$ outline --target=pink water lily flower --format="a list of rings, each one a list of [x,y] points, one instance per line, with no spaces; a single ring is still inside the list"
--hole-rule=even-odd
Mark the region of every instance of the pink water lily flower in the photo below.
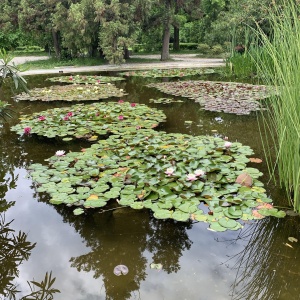
[[[119,115],[118,118],[119,120],[123,120],[124,118],[124,116],[123,115]]]
[[[198,169],[196,170],[195,170],[194,174],[197,176],[201,176],[205,175],[205,171],[201,170],[203,169]]]
[[[72,75],[71,77],[70,75],[69,80],[71,80],[72,82],[73,78]]]
[[[191,174],[188,174],[186,179],[189,181],[193,181],[197,180],[197,176],[195,174],[189,173]]]
[[[74,115],[73,114],[72,112],[68,112],[66,116],[70,117]]]
[[[24,134],[29,135],[31,131],[31,127],[25,127],[24,130]]]
[[[119,100],[118,103],[124,103],[124,100]]]
[[[67,116],[64,116],[63,120],[66,121],[70,120],[69,119],[69,116],[65,115]]]
[[[131,103],[130,105],[131,107],[135,107],[136,105],[136,103]]]
[[[169,176],[173,175],[173,174],[175,170],[174,168],[170,167],[171,168],[167,168],[167,171],[166,169],[165,174],[167,174]]]
[[[65,151],[63,150],[60,150],[56,151],[55,155],[58,156],[64,156],[65,155]]]
[[[39,116],[38,120],[40,121],[44,121],[46,118],[46,117],[42,115],[43,116]]]
[[[232,144],[232,143],[228,141],[224,143],[224,147],[226,148],[230,148]]]

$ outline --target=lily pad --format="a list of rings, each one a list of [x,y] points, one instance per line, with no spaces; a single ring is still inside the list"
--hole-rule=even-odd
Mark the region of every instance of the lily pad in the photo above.
[[[252,187],[244,187],[234,181],[242,171],[237,169],[231,162],[239,159],[244,160],[253,153],[249,147],[236,142],[232,143],[230,152],[223,151],[224,142],[221,138],[208,136],[193,136],[185,134],[169,134],[148,129],[138,130],[134,135],[128,134],[121,134],[111,135],[107,138],[99,141],[83,151],[66,153],[62,150],[58,151],[60,156],[54,155],[47,160],[48,166],[34,164],[30,166],[30,173],[34,181],[45,179],[39,185],[40,191],[50,193],[52,204],[61,204],[81,206],[88,209],[105,206],[109,199],[117,199],[118,205],[139,209],[147,208],[153,212],[153,216],[158,219],[171,219],[184,222],[191,220],[210,223],[210,228],[217,231],[232,230],[237,230],[241,228],[241,224],[235,220],[241,219],[246,220],[259,219],[263,217],[260,213],[252,209],[260,206],[265,215],[280,217],[284,214],[266,202],[270,200],[258,180],[253,180]],[[209,206],[205,213],[201,208],[205,203]],[[250,170],[251,174],[260,175],[259,171]],[[222,181],[223,175],[231,179]]]
[[[215,73],[215,70],[211,68],[193,69],[187,69],[184,68],[180,69],[155,69],[149,70],[129,71],[119,73],[119,75],[127,76],[148,77],[152,78],[163,77],[181,77],[197,75],[210,74]]]
[[[124,80],[124,78],[120,77],[107,76],[95,75],[71,75],[69,76],[63,76],[47,78],[46,80],[53,82],[57,82],[75,84],[102,84],[109,83],[111,82]]]
[[[148,129],[156,127],[159,123],[165,121],[166,117],[164,113],[154,108],[141,104],[135,104],[122,101],[122,102],[93,103],[89,105],[79,104],[68,107],[56,108],[29,115],[22,115],[20,123],[10,129],[23,136],[24,132],[24,128],[30,128],[30,134],[34,134],[49,137],[48,130],[51,130],[51,137],[61,137],[65,141],[67,136],[68,140],[76,138],[84,139],[95,142],[98,138],[107,134],[135,134],[138,130],[146,128]],[[97,171],[93,170],[91,175],[97,176]]]
[[[147,86],[156,88],[162,92],[176,96],[186,97],[194,100],[202,106],[204,110],[222,112],[243,115],[249,114],[253,111],[256,111],[262,109],[262,107],[258,100],[267,98],[274,94],[274,90],[273,88],[261,85],[254,85],[242,83],[228,82],[197,81],[196,81],[179,81],[175,82],[168,82],[147,84]]]
[[[150,266],[151,269],[161,270],[162,268],[162,264],[158,263],[160,264],[151,263]]]
[[[117,276],[123,275],[127,275],[129,271],[127,266],[123,265],[119,265],[115,267],[113,273]]]
[[[106,83],[108,84],[82,86],[80,85],[64,85],[62,86],[58,85],[49,87],[41,88],[36,88],[29,90],[29,94],[24,92],[15,96],[15,100],[20,101],[43,101],[47,102],[52,101],[87,101],[105,99],[113,97],[121,97],[125,95],[125,91],[118,89],[114,84]]]

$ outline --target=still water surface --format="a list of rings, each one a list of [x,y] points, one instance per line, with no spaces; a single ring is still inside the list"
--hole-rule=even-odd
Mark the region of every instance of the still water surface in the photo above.
[[[207,230],[207,223],[196,223],[192,224],[158,220],[154,219],[148,211],[137,211],[125,209],[107,211],[93,210],[86,215],[74,216],[71,209],[64,206],[55,206],[48,203],[48,195],[36,192],[34,184],[27,176],[26,168],[30,163],[43,162],[58,150],[77,151],[88,146],[87,142],[79,141],[67,144],[40,138],[21,138],[9,130],[9,126],[0,127],[1,139],[0,196],[7,201],[15,201],[15,205],[7,210],[5,214],[6,220],[14,220],[10,227],[17,231],[21,230],[28,234],[28,240],[36,245],[32,251],[29,259],[19,267],[20,275],[15,281],[23,293],[28,293],[27,279],[41,281],[48,270],[56,277],[55,287],[62,292],[55,295],[54,299],[91,300],[111,299],[174,300],[195,299],[200,300],[259,299],[300,299],[300,288],[299,284],[300,272],[300,242],[292,244],[292,248],[286,245],[289,237],[299,238],[300,222],[298,217],[287,217],[283,219],[267,218],[259,221],[246,223],[242,230],[235,232],[229,231],[218,233]],[[227,136],[230,141],[238,141],[251,147],[255,153],[255,157],[263,158],[263,152],[255,113],[249,116],[236,116],[227,114],[203,111],[197,103],[186,98],[183,103],[175,103],[166,105],[149,103],[150,98],[169,97],[151,88],[144,87],[147,83],[164,80],[156,79],[127,78],[127,80],[115,84],[129,94],[122,98],[127,101],[146,104],[163,110],[167,116],[167,121],[157,129],[169,132],[177,132],[195,135],[210,135]],[[10,102],[15,110],[26,114],[55,107],[72,105],[68,103],[13,102],[9,88],[5,88],[1,99]],[[265,177],[262,180],[268,193],[276,205],[286,206],[283,192]],[[41,87],[52,84],[44,81],[49,75],[27,77],[29,88]],[[128,267],[129,273],[125,276],[115,276],[113,272],[114,267],[122,263]],[[163,267],[161,271],[150,269],[150,263],[161,263]],[[264,164],[253,165],[267,175],[267,170]],[[193,121],[192,125],[185,125],[184,120]],[[101,74],[116,76],[113,72]]]

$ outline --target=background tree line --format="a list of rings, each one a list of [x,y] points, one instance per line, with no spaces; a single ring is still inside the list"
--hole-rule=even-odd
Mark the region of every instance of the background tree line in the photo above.
[[[76,57],[81,56],[104,57],[111,63],[120,63],[129,56],[128,50],[137,44],[142,44],[145,51],[161,51],[161,60],[169,60],[169,43],[172,42],[175,51],[180,49],[180,42],[191,43],[205,43],[209,45],[222,44],[226,42],[231,42],[234,36],[236,43],[245,43],[247,27],[259,24],[266,32],[269,30],[267,9],[269,4],[275,1],[265,0],[125,0],[2,0],[0,4],[0,46],[9,50],[29,44],[41,46],[47,50],[52,49],[57,57]]]

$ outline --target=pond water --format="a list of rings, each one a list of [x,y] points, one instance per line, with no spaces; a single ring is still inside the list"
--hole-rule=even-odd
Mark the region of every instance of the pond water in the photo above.
[[[139,211],[124,209],[106,211],[98,209],[92,210],[86,215],[74,216],[72,210],[64,206],[55,206],[48,203],[49,197],[45,194],[36,192],[34,183],[27,175],[27,168],[30,163],[43,162],[58,150],[77,151],[88,146],[87,142],[80,141],[66,143],[39,138],[21,138],[9,130],[9,125],[0,128],[1,137],[0,200],[14,201],[15,205],[9,208],[5,213],[6,222],[14,220],[10,225],[10,229],[26,232],[28,241],[36,244],[31,253],[29,259],[19,266],[19,275],[14,279],[21,291],[16,298],[29,292],[27,282],[31,280],[41,281],[46,273],[51,271],[56,280],[53,286],[62,292],[54,295],[54,299],[90,300],[95,299],[137,299],[148,300],[159,299],[170,300],[197,299],[201,300],[252,299],[300,299],[299,275],[300,243],[299,233],[300,227],[299,217],[288,216],[282,219],[268,217],[262,220],[247,222],[242,230],[219,233],[207,230],[207,224],[202,222],[190,224],[171,221],[156,220],[147,210]],[[228,136],[230,141],[238,141],[251,147],[255,153],[255,157],[264,158],[256,114],[241,116],[200,110],[200,105],[191,100],[182,98],[183,103],[157,104],[149,103],[150,98],[169,97],[152,88],[145,87],[146,83],[159,82],[169,79],[147,79],[132,77],[115,84],[129,94],[121,99],[128,101],[146,104],[163,110],[167,116],[167,122],[159,126],[158,130],[195,135],[214,135],[222,137]],[[68,103],[13,102],[9,87],[4,87],[1,99],[11,102],[14,110],[28,114],[50,108],[72,105]],[[274,205],[287,206],[284,194],[273,182],[268,182],[267,166],[263,163],[250,165],[257,168],[265,174],[262,179],[268,194],[274,201]],[[46,86],[52,83],[46,81],[47,75],[27,77],[29,88]],[[129,271],[127,275],[117,277],[113,272],[115,267],[120,264],[128,266]],[[162,264],[162,270],[150,269],[150,263]],[[290,243],[289,237],[297,238],[298,242]],[[185,120],[193,121],[192,125],[185,125]],[[115,72],[100,74],[116,76]],[[194,77],[194,79],[207,79],[207,77]],[[4,288],[4,283],[0,283],[0,290]]]

